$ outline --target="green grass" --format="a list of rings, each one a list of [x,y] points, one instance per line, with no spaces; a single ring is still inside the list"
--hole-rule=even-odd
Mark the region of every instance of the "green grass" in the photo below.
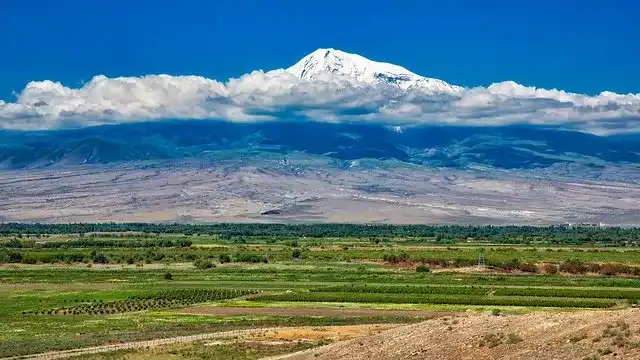
[[[414,267],[421,261],[441,261],[449,265],[474,263],[482,247],[488,263],[510,262],[559,263],[572,259],[588,263],[617,263],[640,267],[640,249],[631,246],[615,248],[593,246],[511,245],[465,243],[438,245],[432,241],[409,236],[378,238],[341,237],[311,238],[260,235],[255,237],[185,236],[174,234],[158,238],[191,240],[194,245],[190,247],[122,247],[124,236],[98,243],[102,247],[72,248],[82,241],[70,242],[69,248],[45,248],[36,245],[22,249],[0,248],[0,263],[9,252],[18,252],[36,259],[67,258],[73,254],[105,255],[113,262],[132,256],[137,264],[92,264],[21,265],[2,264],[0,271],[0,357],[113,343],[246,328],[274,326],[354,324],[362,323],[419,321],[413,317],[391,317],[229,316],[192,315],[175,312],[172,308],[194,304],[217,306],[269,307],[316,307],[455,311],[500,309],[512,312],[524,312],[538,309],[571,311],[625,306],[640,297],[640,277],[629,276],[516,274],[506,273],[463,273],[454,271],[417,273]],[[161,299],[161,293],[187,294],[194,291],[211,291],[233,289],[234,296],[202,298],[187,301],[185,295],[174,304]],[[42,310],[76,308],[83,308],[88,314],[41,314]],[[226,253],[233,259],[267,259],[267,263],[236,262],[221,264],[218,257]],[[386,254],[403,254],[412,262],[391,264],[380,261]],[[130,299],[144,296],[156,299],[147,306],[133,306]],[[216,267],[202,270],[192,266],[196,259],[211,261]],[[104,307],[117,308],[128,310],[105,313],[96,310]],[[292,259],[293,249],[300,249],[301,260]],[[260,296],[247,299],[241,296],[253,292],[261,292]],[[181,353],[174,356],[197,357],[199,353]],[[75,236],[61,236],[56,242],[79,238]],[[121,241],[117,246],[108,247],[109,241]],[[22,315],[30,311],[38,311],[39,315]],[[167,271],[171,272],[172,280],[164,279]]]
[[[547,297],[580,298],[625,299],[635,300],[640,298],[640,289],[613,288],[601,289],[572,288],[522,287],[505,287],[464,285],[444,286],[412,286],[408,285],[402,286],[372,285],[340,285],[342,286],[320,287],[311,290],[315,292],[341,292],[364,293],[412,294],[467,295],[513,296],[528,297]]]
[[[610,308],[618,304],[610,299],[580,298],[540,297],[518,296],[486,296],[451,294],[413,294],[377,293],[330,292],[294,292],[263,295],[253,298],[257,301],[291,301],[314,302],[344,302],[367,303],[399,303],[474,305],[526,306],[531,307],[558,307],[581,308]]]
[[[55,317],[44,317],[34,321],[28,320],[3,324],[0,330],[0,357],[37,353],[54,350],[61,350],[120,342],[125,342],[186,335],[263,327],[308,325],[315,326],[342,325],[380,323],[403,323],[414,322],[419,319],[408,317],[313,317],[265,316],[228,316],[222,317],[201,315],[187,315],[164,312],[146,312],[104,316],[96,318],[91,316]]]
[[[290,265],[282,267],[275,264],[268,264],[264,266],[232,267],[219,267],[207,270],[187,269],[171,269],[174,278],[173,282],[163,279],[166,269],[140,269],[132,268],[112,269],[80,268],[0,269],[0,284],[36,284],[96,283],[119,284],[162,284],[175,287],[177,283],[193,282],[216,284],[227,282],[236,284],[243,283],[265,283],[296,286],[308,284],[312,285],[338,283],[409,284],[473,284],[484,285],[564,287],[613,287],[640,288],[640,278],[636,277],[570,276],[536,275],[527,276],[503,274],[426,273],[417,273],[411,269],[401,269],[388,266],[372,266],[357,264],[350,265],[330,263],[325,264],[318,263],[310,265]]]

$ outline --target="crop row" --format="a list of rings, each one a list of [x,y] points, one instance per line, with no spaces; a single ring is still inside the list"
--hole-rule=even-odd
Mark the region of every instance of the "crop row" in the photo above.
[[[615,301],[603,299],[560,298],[548,297],[489,296],[468,295],[422,294],[357,293],[349,292],[293,292],[291,293],[267,294],[253,298],[252,301],[285,301],[308,302],[343,302],[366,303],[395,303],[438,304],[473,305],[512,306],[547,307],[599,308],[608,308],[616,305]]]
[[[502,287],[521,286],[542,287],[599,288],[640,289],[640,278],[591,276],[562,276],[540,275],[531,276],[500,274],[429,273],[403,272],[391,272],[387,270],[374,268],[363,270],[358,267],[325,266],[303,267],[244,267],[218,267],[213,271],[203,271],[194,269],[172,270],[173,278],[181,281],[252,282],[271,282],[284,283],[297,282],[305,278],[305,283],[318,282],[383,284],[404,284],[416,286],[449,285],[477,285]],[[3,283],[79,283],[110,282],[116,279],[130,283],[154,283],[163,282],[164,269],[129,268],[102,269],[98,271],[90,268],[40,268],[36,269],[22,268],[6,268],[0,268],[0,278]]]
[[[364,285],[338,285],[340,286],[321,287],[310,290],[316,292],[338,292],[361,293],[404,294],[436,294],[449,295],[453,294],[462,295],[482,295],[509,296],[548,297],[575,298],[629,299],[631,300],[640,299],[640,290],[618,289],[595,289],[573,288],[553,288],[509,287],[473,286],[394,286],[376,285],[372,286]]]
[[[240,289],[178,289],[146,294],[135,295],[123,300],[105,302],[100,300],[96,301],[83,303],[72,306],[64,307],[58,307],[46,310],[29,311],[23,312],[23,315],[96,315],[113,314],[127,312],[158,309],[181,307],[203,302],[210,301],[230,299],[250,294],[258,293],[254,290]]]

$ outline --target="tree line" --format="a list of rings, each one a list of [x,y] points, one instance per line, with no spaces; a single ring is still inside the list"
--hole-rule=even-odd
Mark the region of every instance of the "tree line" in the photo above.
[[[605,227],[531,226],[476,226],[454,225],[385,225],[317,223],[313,224],[240,224],[228,223],[206,224],[191,224],[171,223],[163,224],[141,223],[101,223],[97,224],[83,223],[55,224],[23,223],[2,223],[0,227],[0,235],[9,236],[33,236],[63,234],[118,233],[129,232],[144,234],[164,234],[209,235],[225,238],[266,236],[271,237],[305,237],[312,238],[335,237],[370,238],[383,238],[396,237],[419,238],[442,242],[463,240],[488,241],[499,243],[533,243],[540,242],[547,243],[572,244],[596,242],[601,243],[640,243],[640,228]]]

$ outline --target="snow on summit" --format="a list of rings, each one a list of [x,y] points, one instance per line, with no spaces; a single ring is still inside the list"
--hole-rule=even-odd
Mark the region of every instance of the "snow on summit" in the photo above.
[[[416,74],[398,65],[374,61],[357,54],[353,54],[338,50],[330,48],[326,49],[318,49],[306,56],[285,71],[301,79],[313,81],[327,74],[370,85],[381,83],[396,86],[404,90],[412,88],[435,93],[457,93],[463,90],[462,87],[451,85],[439,79],[427,78]]]

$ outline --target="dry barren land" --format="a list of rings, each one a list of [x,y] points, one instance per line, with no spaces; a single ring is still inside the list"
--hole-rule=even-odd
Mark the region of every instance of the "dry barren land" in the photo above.
[[[552,359],[640,359],[640,310],[623,310],[619,311],[595,311],[568,313],[537,312],[525,315],[514,315],[500,316],[472,313],[430,320],[421,323],[399,327],[362,338],[340,342],[294,354],[270,358],[282,360],[325,360],[348,359],[355,360],[410,359],[456,360],[473,359],[510,359],[517,360]]]
[[[0,171],[0,221],[79,222],[157,222],[174,221],[197,222],[282,222],[309,221],[362,223],[367,222],[402,223],[525,224],[555,224],[569,222],[583,222],[627,225],[640,223],[640,184],[558,178],[536,178],[535,174],[504,171],[439,169],[422,167],[364,168],[357,165],[344,169],[328,166],[299,166],[269,161],[256,164],[175,164],[88,166],[40,170]]]

